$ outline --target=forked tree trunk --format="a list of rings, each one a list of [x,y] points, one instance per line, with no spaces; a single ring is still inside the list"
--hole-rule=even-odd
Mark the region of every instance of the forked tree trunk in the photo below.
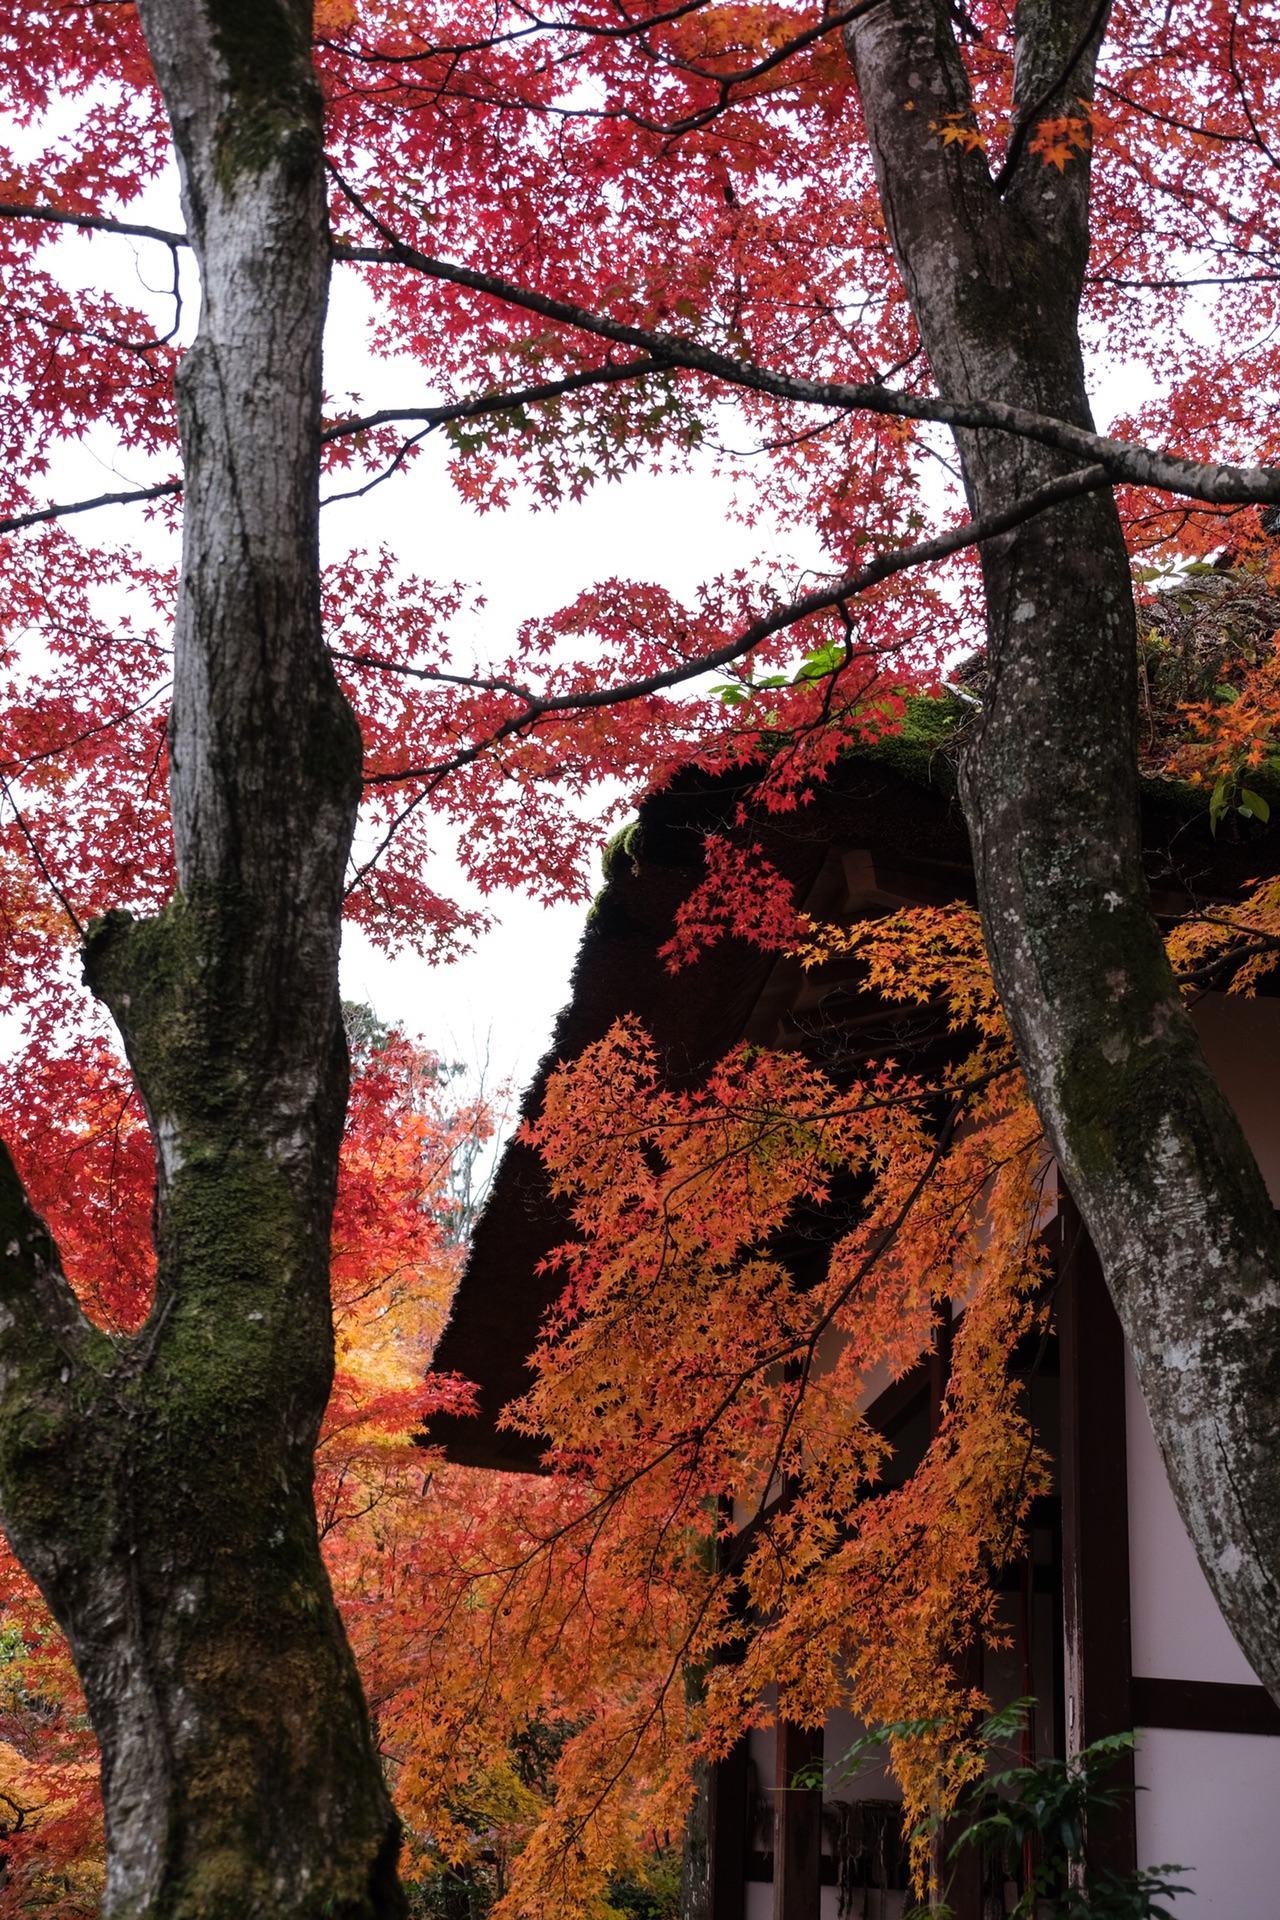
[[[329,1239],[347,1075],[337,982],[342,880],[359,794],[361,739],[321,645],[317,535],[321,350],[329,265],[318,89],[309,59],[309,0],[140,0],[140,12],[177,143],[188,226],[203,280],[201,329],[178,377],[186,506],[170,741],[179,894],[157,920],[111,914],[91,932],[86,976],[118,1021],[156,1142],[158,1283],[154,1311],[137,1338],[113,1342],[83,1319],[6,1156],[0,1176],[0,1502],[9,1535],[68,1635],[101,1746],[108,1845],[106,1912],[116,1920],[378,1920],[404,1911],[396,1875],[397,1832],[355,1669],[321,1559],[312,1498],[313,1451],[332,1376]]]
[[[961,771],[988,949],[1039,1113],[1105,1267],[1182,1514],[1226,1618],[1262,1680],[1280,1700],[1280,1252],[1268,1195],[1233,1114],[1205,1064],[1152,918],[1142,866],[1135,745],[1135,632],[1128,563],[1112,498],[1105,492],[1058,507],[983,548],[989,648],[986,699]],[[946,0],[885,0],[847,32],[893,244],[937,382],[948,397],[997,399],[1090,425],[1076,317],[1088,249],[1088,162],[1080,156],[1061,173],[1024,147],[1000,194],[983,155],[938,136],[947,115],[968,116],[970,97]],[[1043,118],[1076,111],[1089,96],[1101,18],[1092,0],[1019,0],[1014,100]],[[958,435],[969,502],[976,513],[1007,503],[1069,464],[1064,458],[1002,434]]]

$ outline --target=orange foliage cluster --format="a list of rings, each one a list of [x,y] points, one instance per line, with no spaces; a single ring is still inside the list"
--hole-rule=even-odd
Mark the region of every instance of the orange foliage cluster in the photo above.
[[[408,1569],[414,1625],[380,1708],[400,1745],[399,1800],[412,1826],[464,1854],[472,1833],[456,1812],[500,1791],[532,1729],[559,1728],[559,1753],[544,1806],[525,1807],[520,1851],[504,1863],[502,1913],[602,1914],[609,1877],[634,1867],[647,1835],[680,1833],[695,1752],[716,1754],[765,1713],[766,1688],[788,1715],[811,1722],[843,1703],[870,1721],[937,1720],[894,1753],[913,1814],[955,1794],[976,1762],[961,1733],[978,1703],[956,1678],[954,1656],[992,1607],[991,1567],[1018,1550],[1020,1519],[1045,1478],[1007,1369],[1011,1347],[1042,1322],[1044,1156],[986,972],[973,914],[909,913],[855,932],[809,928],[810,955],[856,947],[885,997],[946,1001],[962,1057],[936,1081],[902,1073],[889,1062],[850,1087],[785,1054],[736,1051],[695,1094],[664,1088],[646,1035],[626,1022],[556,1076],[531,1134],[572,1206],[579,1237],[560,1254],[566,1284],[539,1351],[537,1385],[509,1417],[551,1441],[546,1478],[505,1477],[479,1500],[470,1475],[434,1477]],[[905,1372],[929,1345],[941,1302],[965,1302],[941,1424],[920,1470],[901,1487],[876,1486],[888,1449],[860,1412],[870,1386]],[[772,1244],[797,1207],[848,1203],[857,1196],[821,1276],[803,1286]]]
[[[1238,688],[1225,679],[1213,698],[1184,705],[1182,715],[1188,738],[1168,757],[1167,770],[1213,790],[1211,804],[1215,825],[1223,813],[1242,802],[1246,811],[1266,820],[1270,806],[1242,799],[1258,784],[1273,785],[1280,772],[1280,655],[1275,641],[1256,664],[1240,672],[1239,662],[1224,662],[1224,672],[1234,666],[1242,679]]]
[[[480,1881],[509,1920],[546,1912],[610,1920],[609,1885],[680,1835],[698,1754],[714,1756],[774,1709],[811,1724],[841,1705],[870,1723],[920,1722],[892,1751],[911,1817],[946,1807],[981,1764],[967,1736],[980,1706],[959,1658],[977,1628],[994,1629],[992,1570],[1018,1553],[1028,1502],[1048,1484],[1009,1365],[1014,1347],[1046,1326],[1045,1255],[1038,1229],[1055,1198],[1038,1125],[1014,1061],[972,909],[916,909],[850,928],[793,926],[806,962],[854,953],[882,999],[943,1009],[954,1042],[947,1066],[929,1075],[884,1061],[850,1084],[790,1054],[737,1049],[695,1092],[666,1088],[646,1034],[626,1022],[555,1075],[531,1137],[572,1206],[577,1235],[557,1256],[565,1285],[539,1347],[536,1385],[508,1417],[550,1441],[549,1473],[533,1478],[451,1470],[412,1442],[414,1427],[443,1389],[422,1383],[460,1258],[449,1165],[486,1116],[452,1104],[436,1063],[395,1034],[360,1047],[333,1242],[339,1373],[318,1457],[317,1504],[331,1571],[373,1708],[419,1889],[446,1868]],[[8,1557],[0,1568],[0,1794],[10,1813],[0,1913],[86,1914],[97,1896],[99,1838],[93,1743],[66,1654],[26,1580]],[[145,1311],[146,1133],[104,1055],[71,1124],[39,1117],[21,1145],[32,1186],[58,1229],[103,1184],[126,1237],[75,1240],[74,1277],[95,1314],[128,1327]],[[915,1365],[951,1302],[960,1302],[948,1389],[923,1463],[902,1485],[883,1481],[889,1449],[861,1411],[876,1389]],[[802,1280],[776,1244],[788,1222],[826,1208],[830,1256]],[[1204,951],[1195,925],[1174,936],[1180,965]]]
[[[670,1739],[673,1718],[705,1752],[721,1752],[757,1717],[768,1687],[787,1716],[813,1724],[839,1703],[871,1722],[937,1718],[948,1727],[900,1743],[894,1757],[912,1815],[959,1786],[972,1759],[958,1733],[974,1703],[956,1679],[953,1656],[991,1607],[990,1568],[1014,1551],[1025,1505],[1045,1480],[1006,1368],[1013,1344],[1042,1320],[1044,1154],[986,972],[973,914],[910,912],[855,931],[811,929],[809,955],[856,948],[885,997],[946,1001],[962,1056],[943,1077],[922,1080],[886,1062],[862,1081],[839,1085],[795,1056],[738,1049],[695,1094],[664,1088],[647,1037],[625,1023],[556,1077],[532,1134],[572,1206],[580,1237],[562,1253],[567,1286],[540,1348],[540,1381],[512,1417],[552,1440],[554,1462],[590,1492],[574,1533],[552,1550],[574,1564],[568,1595],[589,1614],[591,1635],[634,1661],[636,1644],[653,1648],[647,1674],[570,1738],[561,1766],[556,1821],[589,1820],[605,1779],[644,1756],[647,1775],[677,1791],[688,1759]],[[904,1373],[930,1344],[939,1307],[953,1299],[965,1303],[939,1428],[922,1466],[902,1488],[876,1489],[886,1445],[861,1414],[872,1386]],[[849,1214],[820,1273],[803,1285],[772,1243],[798,1209],[826,1203]],[[546,1562],[512,1577],[512,1595],[545,1578]]]

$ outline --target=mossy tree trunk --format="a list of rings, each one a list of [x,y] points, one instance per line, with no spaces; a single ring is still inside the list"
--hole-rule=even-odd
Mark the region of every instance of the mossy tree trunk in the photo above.
[[[348,1074],[337,987],[342,882],[360,786],[360,735],[321,644],[317,523],[322,336],[329,268],[319,92],[309,58],[309,0],[140,0],[140,11],[177,144],[188,227],[202,276],[201,328],[178,376],[186,504],[169,746],[179,894],[157,920],[111,914],[90,934],[86,976],[118,1021],[157,1146],[155,1309],[138,1337],[114,1342],[83,1318],[6,1156],[0,1164],[0,1503],[11,1540],[67,1632],[100,1742],[108,1843],[107,1913],[117,1920],[381,1919],[404,1911],[395,1871],[397,1833],[356,1672],[321,1559],[312,1498],[312,1456],[333,1373],[328,1244]]]
[[[1235,1119],[1205,1064],[1153,922],[1142,865],[1135,744],[1135,639],[1129,570],[1114,502],[1107,491],[1056,508],[983,549],[989,648],[987,693],[960,775],[989,953],[1040,1115],[1105,1267],[1180,1508],[1223,1611],[1260,1677],[1280,1699],[1280,1246],[1267,1193]],[[947,0],[885,0],[847,32],[890,234],[936,379],[949,397],[998,399],[1091,425],[1076,318],[1088,251],[1089,163],[1081,154],[1060,173],[1023,145],[1002,179],[993,181],[984,153],[943,141],[929,123],[970,116],[970,97]],[[1091,0],[1019,0],[1014,99],[1037,120],[1074,112],[1088,99],[1104,11]],[[975,513],[1008,503],[1071,463],[1009,435],[958,434],[968,498]]]

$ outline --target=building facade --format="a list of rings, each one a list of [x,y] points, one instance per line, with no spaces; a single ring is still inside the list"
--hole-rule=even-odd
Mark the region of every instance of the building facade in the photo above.
[[[994,1705],[1032,1695],[1036,1704],[1026,1738],[1037,1756],[1065,1755],[1106,1734],[1135,1731],[1134,1798],[1094,1835],[1095,1855],[1117,1871],[1172,1862],[1188,1869],[1178,1920],[1276,1920],[1280,1899],[1280,1711],[1254,1677],[1219,1613],[1176,1508],[1095,1254],[1067,1198],[1046,1225],[1056,1270],[1052,1334],[1026,1362],[1028,1402],[1039,1439],[1054,1461],[1054,1490],[1033,1508],[1024,1560],[1004,1573],[998,1604],[1005,1646],[972,1649],[972,1675]],[[810,972],[728,940],[674,978],[659,957],[679,904],[698,881],[706,832],[745,833],[794,884],[796,902],[821,919],[851,921],[911,904],[939,905],[972,895],[967,843],[957,809],[930,765],[886,758],[848,761],[797,815],[742,823],[733,790],[693,776],[652,800],[617,851],[590,923],[551,1059],[571,1059],[624,1012],[645,1021],[675,1081],[691,1083],[738,1040],[826,1055],[872,1055],[903,1011],[870,1005],[851,961]],[[816,1730],[780,1723],[756,1729],[711,1774],[707,1798],[707,1920],[898,1920],[909,1900],[895,1784],[874,1766],[844,1780],[840,1762],[862,1729],[843,1714]],[[518,1145],[506,1152],[436,1364],[479,1384],[479,1420],[438,1419],[429,1434],[463,1464],[536,1469],[537,1445],[496,1426],[498,1411],[527,1385],[526,1363],[553,1283],[536,1277],[539,1260],[567,1231],[534,1154]],[[1203,995],[1195,1011],[1203,1043],[1280,1208],[1280,996]],[[1190,898],[1230,899],[1260,867],[1259,845],[1222,845],[1157,795],[1147,809],[1150,875],[1157,912],[1180,913]],[[927,1446],[946,1383],[951,1328],[942,1320],[932,1353],[872,1400],[867,1413],[894,1446],[894,1472],[906,1477]],[[1014,1902],[1018,1886],[985,1876],[976,1856],[956,1866],[949,1899],[958,1920],[992,1920]],[[796,1772],[822,1760],[825,1786],[795,1786]],[[910,1042],[925,1050],[943,1041],[917,1018]],[[536,1110],[542,1075],[526,1103]]]

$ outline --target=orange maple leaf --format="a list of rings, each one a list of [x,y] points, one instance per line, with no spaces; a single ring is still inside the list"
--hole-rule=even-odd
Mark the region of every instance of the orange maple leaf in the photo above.
[[[1091,142],[1091,128],[1089,118],[1079,115],[1066,115],[1040,122],[1029,141],[1029,150],[1041,157],[1046,165],[1053,165],[1061,172],[1076,154],[1088,152]]]
[[[961,113],[945,115],[941,120],[930,121],[930,131],[939,135],[944,145],[960,144],[965,152],[985,151],[985,138],[978,128]]]

